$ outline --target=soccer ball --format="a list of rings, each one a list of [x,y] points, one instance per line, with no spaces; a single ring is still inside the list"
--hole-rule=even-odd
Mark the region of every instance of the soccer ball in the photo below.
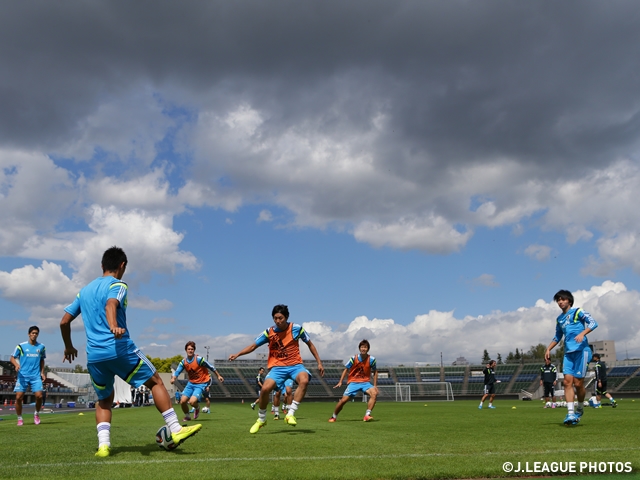
[[[161,448],[167,450],[174,450],[177,446],[173,441],[170,429],[164,424],[157,432],[156,437],[156,444]]]
[[[552,404],[551,406],[551,402],[546,402],[545,407],[546,408],[551,408]]]
[[[209,413],[210,411],[211,410],[207,407],[203,407],[201,411],[203,412],[201,413]]]

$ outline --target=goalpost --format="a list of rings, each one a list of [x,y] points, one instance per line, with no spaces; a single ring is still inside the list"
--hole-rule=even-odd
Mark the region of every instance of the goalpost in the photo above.
[[[378,386],[378,401],[412,402],[412,396],[433,401],[454,401],[454,396],[450,382],[429,382],[419,383],[397,383],[393,385],[388,385]],[[363,401],[367,401],[368,397],[364,394]]]

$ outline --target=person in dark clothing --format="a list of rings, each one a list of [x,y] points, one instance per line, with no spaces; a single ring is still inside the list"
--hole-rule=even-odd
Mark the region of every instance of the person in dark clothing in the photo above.
[[[545,359],[545,365],[541,367],[541,374],[540,385],[544,387],[545,404],[544,408],[556,408],[555,391],[554,391],[557,379],[557,368],[552,364],[550,359]]]
[[[613,398],[607,391],[607,370],[605,362],[601,360],[600,354],[594,353],[592,357],[595,362],[595,385],[596,395],[598,406],[600,405],[601,397],[606,396],[610,401],[612,407],[617,407],[617,402]]]
[[[492,405],[495,395],[495,383],[500,383],[500,380],[496,380],[495,376],[496,362],[495,360],[490,360],[483,371],[484,377],[484,387],[483,396],[481,400],[480,404],[478,408],[482,410],[483,404],[487,397],[490,397],[489,402],[488,408],[492,409],[497,408]]]
[[[264,380],[265,369],[262,367],[260,367],[258,373],[258,374],[255,378],[256,383],[255,388],[256,393],[258,397],[255,402],[251,403],[251,407],[253,410],[258,403],[260,398],[260,395]]]

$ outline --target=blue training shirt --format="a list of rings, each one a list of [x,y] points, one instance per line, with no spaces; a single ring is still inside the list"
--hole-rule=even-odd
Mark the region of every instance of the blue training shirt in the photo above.
[[[127,284],[111,276],[97,278],[82,289],[73,302],[63,310],[75,318],[81,313],[87,338],[87,362],[97,362],[111,360],[136,350],[137,348],[130,337],[126,321],[127,293]],[[106,317],[105,309],[107,301],[112,298],[117,299],[119,304],[116,310],[117,326],[126,330],[121,339],[116,339],[110,329]]]
[[[297,324],[293,324],[291,333],[294,340],[301,340],[305,343],[307,343],[311,340],[309,336],[302,326]],[[268,344],[269,339],[268,334],[268,329],[260,334],[255,340],[255,343],[258,347],[265,344]],[[274,331],[279,332],[284,331],[277,328],[278,327],[274,325]],[[287,329],[289,324],[287,323]]]
[[[20,375],[27,378],[39,378],[41,371],[40,366],[41,360],[46,358],[45,346],[41,343],[37,343],[34,345],[27,341],[17,345],[12,357],[17,359],[20,364],[20,369],[18,373]]]
[[[583,331],[587,327],[594,331],[598,326],[597,322],[592,318],[590,314],[577,307],[569,309],[567,312],[558,316],[556,322],[556,334],[553,340],[559,343],[564,335],[565,341],[565,353],[573,352],[582,350],[589,346],[586,334],[580,344],[575,341],[575,337]]]

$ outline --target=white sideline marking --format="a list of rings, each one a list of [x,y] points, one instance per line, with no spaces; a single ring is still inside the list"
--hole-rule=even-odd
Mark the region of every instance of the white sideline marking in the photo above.
[[[179,463],[228,462],[251,462],[260,461],[265,462],[294,461],[298,462],[301,457],[294,457],[217,457],[193,459],[186,459],[174,458],[150,460],[130,460],[114,461],[98,459],[91,461],[56,463],[29,463],[22,465],[3,465],[4,469],[15,468],[51,468],[75,466],[118,465]],[[495,455],[516,455],[531,454],[538,455],[564,453],[580,453],[622,451],[636,451],[636,447],[626,448],[589,448],[553,450],[548,450],[537,452],[524,452],[520,451],[500,452],[454,453],[397,454],[367,455],[347,455],[304,457],[304,461],[349,460],[359,460],[417,458],[440,457],[465,457]]]

